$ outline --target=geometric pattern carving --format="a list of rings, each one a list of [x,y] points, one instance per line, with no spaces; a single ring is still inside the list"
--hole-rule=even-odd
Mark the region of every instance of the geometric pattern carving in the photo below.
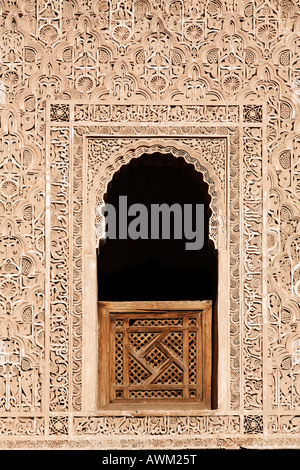
[[[262,416],[248,415],[244,417],[244,432],[247,434],[258,434],[263,432],[263,418]]]

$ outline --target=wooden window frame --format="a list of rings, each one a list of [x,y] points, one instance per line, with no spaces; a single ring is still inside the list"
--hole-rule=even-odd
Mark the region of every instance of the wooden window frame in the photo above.
[[[98,394],[98,409],[135,409],[139,408],[164,409],[211,409],[212,365],[212,301],[171,301],[98,302],[99,329]],[[129,378],[130,373],[129,362],[129,356],[132,360],[132,350],[128,337],[135,332],[156,331],[157,337],[146,345],[138,357],[142,364],[148,353],[158,344],[160,351],[164,351],[168,355],[168,347],[166,350],[160,341],[171,332],[180,331],[182,338],[182,362],[178,360],[178,364],[182,363],[182,380],[179,385],[174,384],[168,385],[160,382],[161,385],[152,385],[151,376],[146,385],[131,385]],[[124,371],[123,385],[119,386],[115,383],[115,373],[114,338],[117,333],[122,337],[122,351],[121,358]],[[197,363],[196,370],[197,380],[191,384],[189,369],[189,347],[188,338],[191,331],[197,339],[195,343]],[[167,323],[172,320],[183,326],[166,326],[132,327],[131,324],[140,323],[146,319],[157,324],[163,320]],[[169,389],[176,390],[180,389],[181,397],[161,397],[149,398],[134,396],[134,394],[172,393]],[[170,364],[175,356],[170,355],[165,361],[166,365]],[[117,393],[123,394],[117,397]],[[157,392],[160,388],[164,390]],[[165,392],[166,387],[169,392]],[[192,323],[189,319],[193,319]]]

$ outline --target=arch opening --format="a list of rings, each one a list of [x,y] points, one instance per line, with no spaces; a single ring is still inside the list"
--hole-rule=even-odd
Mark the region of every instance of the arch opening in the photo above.
[[[170,207],[174,204],[179,204],[183,209],[186,204],[193,205],[204,204],[204,244],[200,250],[186,250],[187,238],[175,239],[172,230],[170,239],[107,239],[100,247],[98,254],[98,301],[130,301],[211,300],[215,304],[217,293],[218,263],[217,254],[213,243],[209,238],[210,197],[207,184],[203,180],[202,174],[182,158],[157,153],[145,154],[121,167],[108,186],[105,203],[116,207],[116,220],[119,221],[119,196],[126,196],[128,208],[134,204],[143,204],[151,215],[151,204],[166,204]],[[193,230],[197,230],[195,212],[193,212]]]
[[[182,237],[175,237],[175,215],[168,218],[170,225],[170,236],[165,239],[160,235],[155,240],[151,236],[133,239],[129,236],[108,238],[100,243],[97,259],[100,365],[99,406],[120,406],[123,402],[130,406],[158,406],[163,400],[164,406],[172,407],[174,402],[207,409],[217,408],[218,345],[217,332],[218,253],[213,242],[209,237],[212,212],[210,205],[212,199],[202,173],[182,157],[158,152],[145,153],[122,166],[109,183],[105,197],[105,204],[115,209],[115,222],[119,222],[120,213],[120,197],[126,198],[126,210],[137,204],[146,208],[148,227],[153,223],[150,216],[153,205],[166,205],[170,208],[176,205],[182,208]],[[203,208],[201,223],[203,230],[203,244],[196,249],[186,250],[191,233],[195,234],[199,228],[196,213],[193,209],[192,226],[187,238],[185,222],[185,209],[188,205],[192,209],[199,205]],[[129,210],[126,219],[128,232],[131,219]],[[116,226],[116,232],[119,236],[120,227]],[[104,213],[106,222],[109,217]]]

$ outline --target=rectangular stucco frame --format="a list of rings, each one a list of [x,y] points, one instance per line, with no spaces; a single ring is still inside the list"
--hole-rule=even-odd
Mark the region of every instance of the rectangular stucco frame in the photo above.
[[[101,439],[119,435],[116,423],[119,418],[117,414],[97,412],[97,287],[95,209],[106,189],[106,184],[122,164],[146,150],[170,148],[199,167],[199,171],[207,171],[207,182],[215,185],[216,205],[222,200],[222,209],[216,216],[217,227],[211,227],[219,251],[218,340],[219,347],[218,392],[218,409],[199,412],[193,410],[185,414],[187,421],[189,415],[199,419],[218,419],[222,435],[231,437],[263,429],[264,415],[263,399],[267,386],[263,371],[264,350],[267,346],[265,324],[266,314],[264,272],[266,268],[266,242],[263,226],[266,180],[263,142],[264,126],[262,105],[219,104],[208,102],[197,106],[190,103],[162,104],[94,103],[79,101],[47,102],[47,199],[46,203],[47,247],[46,261],[48,272],[46,283],[47,352],[52,370],[49,374],[45,392],[49,406],[49,420],[53,413],[67,419],[76,438],[91,437]],[[144,410],[142,414],[145,424],[143,430],[139,429],[139,439],[145,444],[153,434],[149,429],[152,414]],[[155,415],[169,420],[179,414],[175,411],[167,412],[158,410]],[[132,418],[125,410],[122,414],[130,430],[126,436],[137,434],[129,423]],[[65,332],[63,341],[56,345],[55,334],[56,328],[63,328]],[[225,149],[224,155],[209,155],[209,149],[218,145]],[[188,424],[184,434],[192,435],[192,424]],[[183,437],[181,432],[171,432],[175,440]],[[103,421],[113,423],[109,427],[100,425]],[[55,374],[58,363],[61,381]],[[256,365],[255,372],[250,365],[254,360]]]

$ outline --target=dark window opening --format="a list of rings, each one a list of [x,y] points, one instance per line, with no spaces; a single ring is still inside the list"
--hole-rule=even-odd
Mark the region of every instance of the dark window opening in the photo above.
[[[188,163],[182,158],[156,153],[145,154],[139,158],[132,159],[129,164],[123,166],[113,179],[109,185],[105,202],[113,205],[118,208],[119,196],[127,196],[128,206],[137,203],[143,204],[150,209],[151,204],[185,204],[205,204],[204,214],[205,234],[204,245],[201,250],[185,250],[186,239],[179,240],[172,238],[168,240],[161,239],[157,240],[143,239],[132,240],[128,238],[124,240],[108,238],[100,248],[98,259],[98,301],[146,301],[185,300],[211,300],[215,303],[217,291],[217,254],[209,238],[209,218],[210,214],[208,186],[203,180],[202,174],[196,171],[193,165]]]

